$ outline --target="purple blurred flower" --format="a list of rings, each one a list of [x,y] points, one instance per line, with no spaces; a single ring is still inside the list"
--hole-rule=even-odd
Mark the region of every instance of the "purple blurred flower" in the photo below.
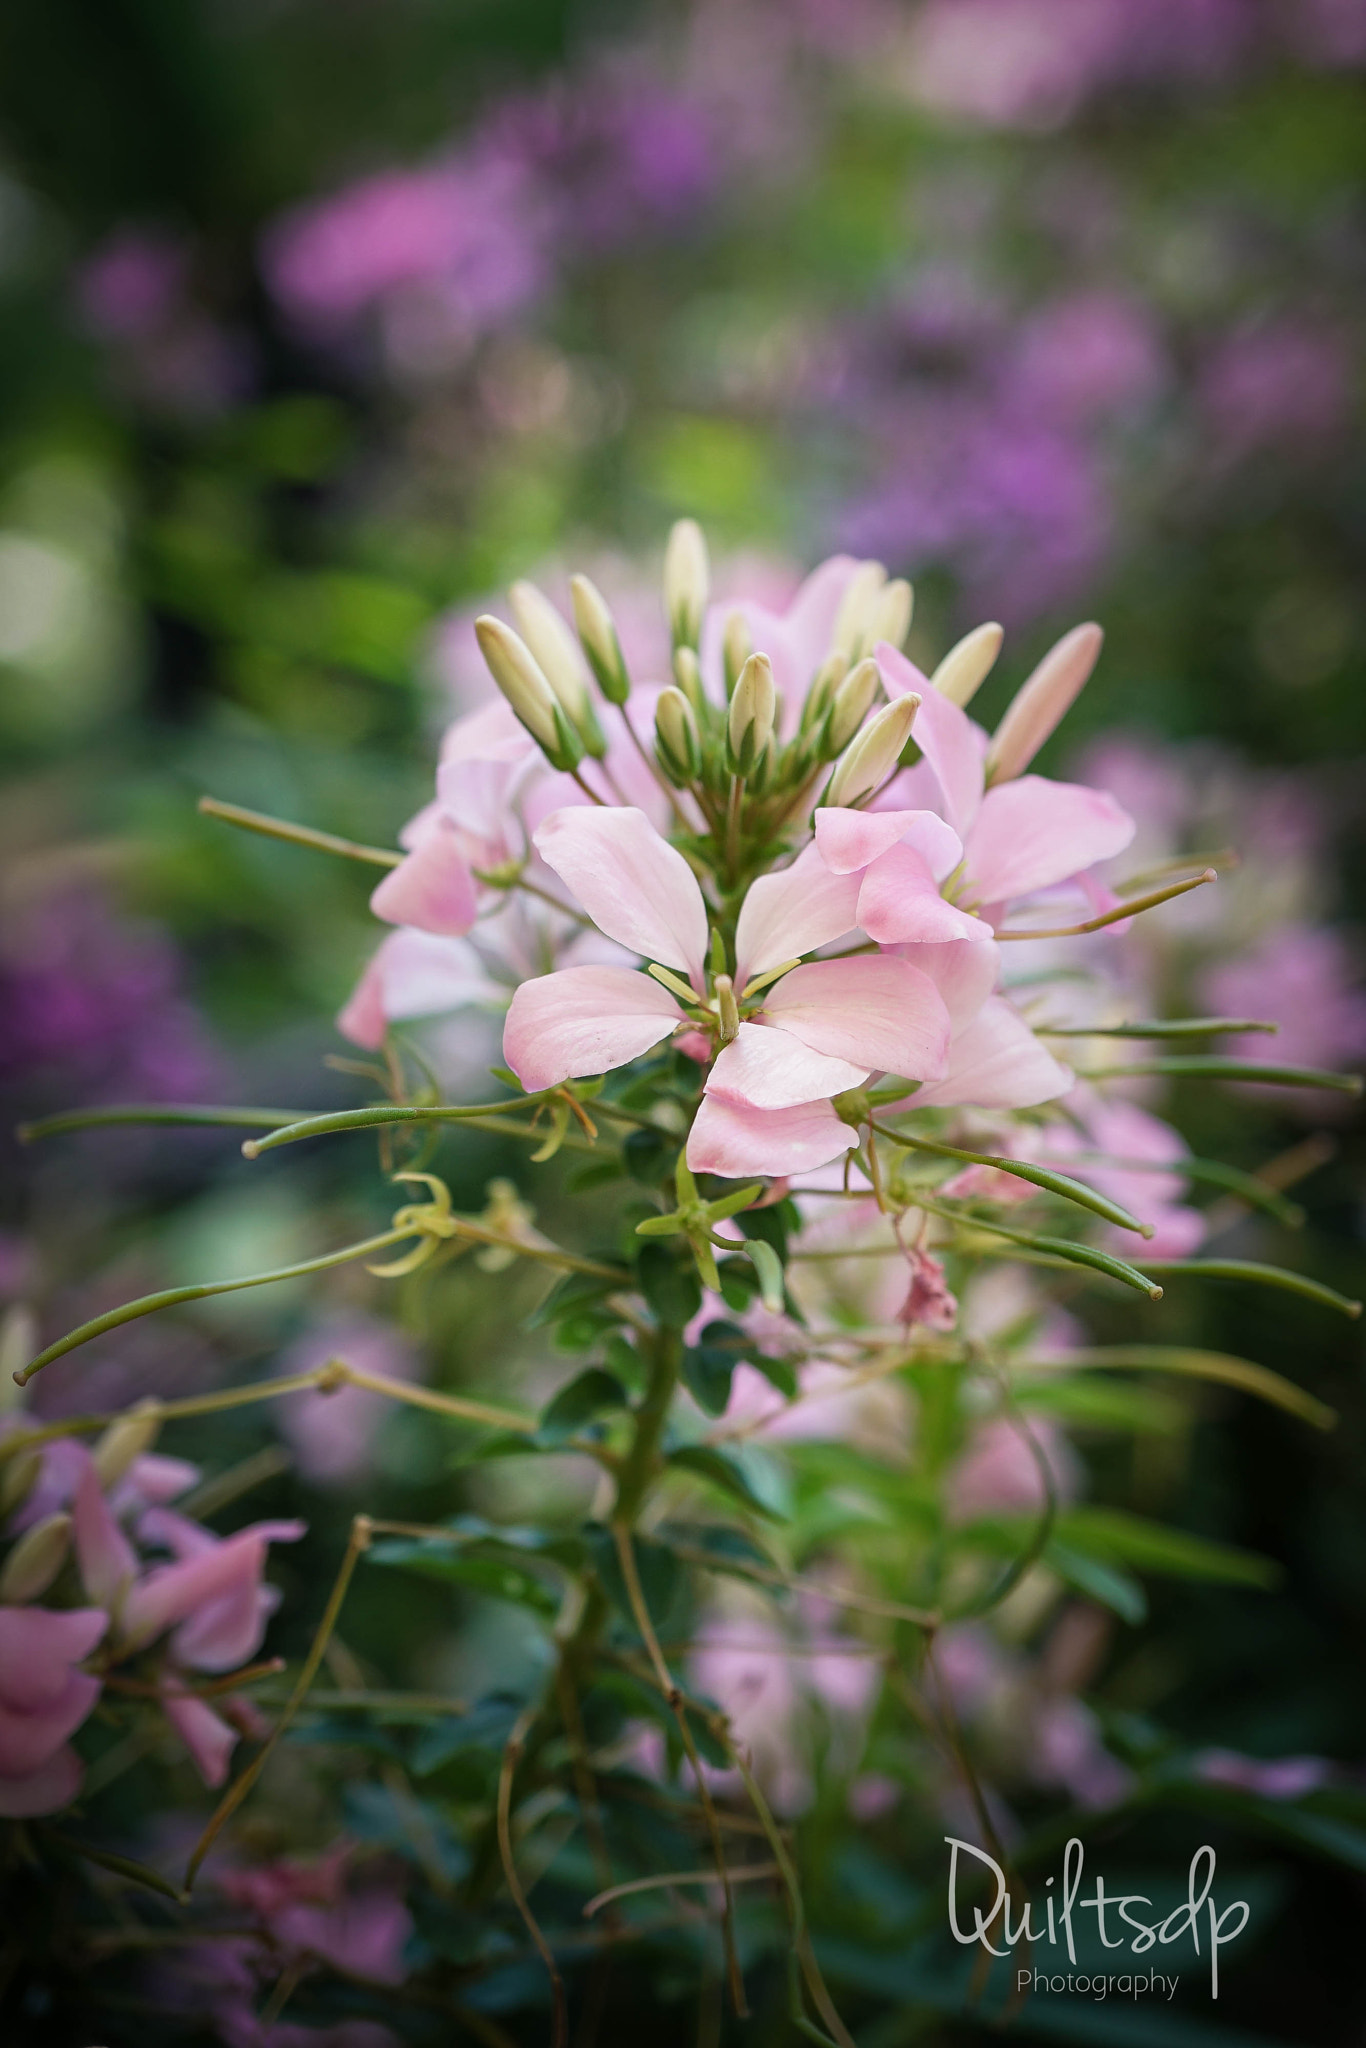
[[[1024,325],[1008,376],[1021,398],[1055,417],[1085,421],[1123,409],[1150,398],[1160,380],[1164,362],[1153,314],[1132,300],[1116,292],[1089,290],[1044,305]]]
[[[0,936],[0,1079],[13,1085],[56,1082],[67,1099],[193,1099],[211,1085],[216,1066],[201,1021],[182,992],[179,962],[168,940],[155,926],[123,920],[92,893],[55,894],[33,905]]]
[[[167,324],[179,305],[187,281],[188,257],[184,240],[164,230],[124,227],[117,230],[88,257],[76,273],[77,300],[85,322],[92,332],[109,340],[134,341],[148,337]]]
[[[1319,447],[1344,424],[1350,403],[1351,373],[1346,350],[1335,333],[1288,316],[1229,334],[1206,364],[1197,393],[1218,446],[1227,457],[1237,459],[1269,446],[1291,453],[1307,444]]]
[[[1334,1774],[1332,1764],[1323,1758],[1311,1755],[1292,1756],[1269,1760],[1256,1759],[1226,1749],[1209,1749],[1195,1758],[1195,1774],[1206,1782],[1241,1790],[1275,1800],[1298,1799],[1330,1782]]]

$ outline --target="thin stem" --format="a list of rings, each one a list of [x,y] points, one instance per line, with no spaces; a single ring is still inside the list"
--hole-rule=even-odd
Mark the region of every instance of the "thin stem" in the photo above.
[[[608,807],[602,797],[586,782],[578,769],[573,769],[569,771],[574,781],[593,804],[599,807]]]
[[[12,1377],[22,1387],[45,1366],[97,1336],[163,1308],[171,1307],[265,1284],[302,1277],[360,1259],[424,1233],[418,1225],[392,1230],[335,1252],[282,1268],[236,1280],[200,1284],[165,1290],[128,1302],[78,1327],[48,1347]]]
[[[721,1929],[729,1988],[734,2010],[741,2019],[749,2015],[734,1939],[734,1901],[716,1812],[681,1693],[670,1672],[650,1616],[639,1577],[630,1528],[625,1521],[614,1519],[612,1529],[619,1563],[630,1606],[661,1692],[672,1712],[695,1779],[723,1897]]]
[[[531,1909],[516,1868],[511,1832],[511,1799],[515,1772],[524,1752],[526,1737],[538,1715],[535,1706],[528,1706],[519,1717],[504,1749],[497,1789],[496,1827],[500,1858],[509,1892],[550,1978],[553,2004],[552,2048],[568,2048],[568,2015],[564,1983],[552,1951]]]
[[[675,792],[663,774],[651,752],[646,748],[634,726],[626,707],[622,707],[622,720],[631,742],[642,761],[669,802],[679,826],[690,832],[694,828],[682,809]]]
[[[263,1747],[237,1780],[228,1788],[195,1847],[187,1867],[184,1889],[188,1892],[222,1828],[242,1804],[262,1774],[268,1760],[301,1707],[319,1669],[336,1624],[357,1562],[369,1545],[372,1532],[369,1518],[361,1514],[354,1518],[348,1545],[313,1641],[287,1705]]]
[[[605,1906],[622,1898],[651,1890],[677,1886],[712,1885],[718,1880],[714,1869],[696,1871],[671,1872],[632,1880],[610,1887],[591,1898],[583,1908],[584,1918],[590,1918]],[[780,1874],[780,1866],[774,1860],[761,1863],[729,1867],[728,1874],[733,1883],[758,1881]]]
[[[725,823],[725,860],[732,882],[736,879],[739,859],[739,830],[745,785],[744,780],[740,775],[733,775],[727,805]]]
[[[1276,1023],[1264,1020],[1201,1017],[1185,1019],[1125,1022],[1107,1025],[1052,1026],[1040,1024],[1032,1026],[1037,1036],[1082,1037],[1097,1036],[1158,1040],[1217,1035],[1257,1033],[1276,1034],[1280,1028]]]
[[[197,808],[200,813],[254,833],[369,864],[389,868],[397,867],[406,856],[400,851],[378,848],[207,796],[199,797]]]
[[[1218,880],[1215,870],[1209,867],[1201,874],[1118,904],[1112,909],[1085,921],[1064,927],[1040,928],[1036,930],[1014,929],[998,929],[994,937],[999,941],[1061,938],[1088,934],[1160,905],[1193,889]]]
[[[15,1134],[26,1144],[45,1137],[88,1128],[129,1124],[273,1128],[303,1119],[309,1112],[251,1107],[145,1104],[103,1106],[61,1112],[18,1126]]]
[[[525,1096],[510,1098],[504,1103],[469,1105],[411,1105],[391,1104],[371,1105],[358,1109],[310,1116],[274,1129],[264,1139],[244,1141],[243,1155],[254,1160],[263,1152],[310,1137],[412,1122],[467,1122],[477,1117],[485,1118],[538,1105],[563,1092],[557,1087]]]

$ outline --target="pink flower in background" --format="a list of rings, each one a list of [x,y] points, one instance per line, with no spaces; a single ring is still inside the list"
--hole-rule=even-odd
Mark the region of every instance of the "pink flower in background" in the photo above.
[[[1037,1708],[1032,1727],[1029,1761],[1031,1774],[1041,1786],[1063,1790],[1085,1810],[1098,1810],[1121,1803],[1134,1784],[1133,1774],[1106,1750],[1095,1714],[1080,1700],[1068,1694],[1046,1698]]]
[[[1011,357],[1006,374],[1020,399],[1053,415],[1087,421],[1142,402],[1152,397],[1163,375],[1163,357],[1153,313],[1138,302],[1114,292],[1083,291],[1044,305],[1024,324],[1017,352]]]
[[[899,1313],[899,1320],[909,1327],[919,1325],[938,1332],[948,1332],[956,1326],[959,1303],[947,1287],[943,1263],[924,1250],[912,1249],[908,1254],[910,1281],[907,1295]]]
[[[383,1395],[358,1387],[343,1386],[328,1394],[315,1390],[289,1396],[275,1404],[281,1430],[293,1447],[296,1465],[303,1477],[315,1484],[344,1484],[373,1469],[376,1441],[390,1404]],[[392,1325],[360,1316],[334,1318],[311,1328],[279,1357],[277,1369],[284,1376],[311,1371],[335,1358],[373,1375],[407,1381],[415,1375],[414,1346]]]
[[[0,1817],[21,1818],[51,1813],[70,1803],[79,1789],[83,1768],[68,1739],[95,1708],[102,1682],[78,1668],[103,1639],[109,1618],[100,1606],[57,1612],[36,1606],[0,1606]]]
[[[948,1499],[950,1519],[961,1524],[985,1516],[1040,1512],[1047,1500],[1039,1458],[1049,1470],[1057,1497],[1064,1502],[1077,1496],[1082,1470],[1074,1451],[1055,1423],[1046,1417],[1031,1416],[1026,1431],[1004,1416],[981,1425],[949,1480]]]
[[[1366,994],[1346,939],[1336,930],[1295,924],[1270,934],[1250,955],[1215,966],[1203,976],[1206,995],[1216,1014],[1267,1019],[1279,1026],[1276,1038],[1240,1034],[1227,1041],[1225,1050],[1236,1058],[1333,1069],[1352,1066],[1366,1054]],[[1302,1091],[1280,1090],[1275,1094],[1278,1104],[1319,1119],[1339,1103],[1318,1093],[1306,1101]]]
[[[818,1625],[805,1640],[789,1638],[764,1612],[748,1611],[716,1615],[705,1622],[688,1661],[694,1687],[718,1703],[730,1718],[732,1734],[781,1812],[797,1813],[809,1802],[812,1791],[804,1710],[810,1700],[818,1701],[829,1717],[838,1752],[849,1763],[862,1749],[867,1720],[879,1686],[878,1660],[854,1639],[839,1637]],[[740,1783],[738,1773],[710,1772],[722,1786]]]
[[[85,261],[77,276],[77,294],[82,315],[92,331],[106,338],[124,341],[141,339],[163,327],[176,311],[186,286],[189,253],[182,239],[164,230],[123,227],[110,236]]]

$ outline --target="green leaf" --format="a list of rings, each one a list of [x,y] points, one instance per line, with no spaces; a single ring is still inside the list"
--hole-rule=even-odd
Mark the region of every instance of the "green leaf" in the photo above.
[[[614,1283],[592,1274],[569,1273],[558,1281],[527,1320],[527,1327],[533,1329],[557,1323],[560,1319],[589,1306],[598,1306],[613,1289]]]
[[[759,1290],[758,1276],[748,1258],[731,1257],[719,1262],[718,1268],[722,1297],[728,1307],[737,1313],[741,1313],[749,1307]]]
[[[1119,1510],[1099,1507],[1074,1507],[1059,1515],[1054,1539],[1084,1554],[1119,1560],[1156,1575],[1266,1588],[1277,1583],[1281,1570],[1272,1560]]]
[[[1042,1560],[1074,1589],[1111,1610],[1131,1626],[1139,1626],[1147,1616],[1148,1604],[1143,1587],[1130,1573],[1054,1537],[1045,1547]]]
[[[666,1461],[669,1466],[692,1473],[714,1485],[745,1507],[766,1519],[778,1521],[785,1519],[755,1493],[746,1475],[734,1459],[714,1447],[698,1445],[680,1447],[669,1454]]]
[[[628,1396],[625,1389],[613,1375],[598,1367],[589,1367],[560,1389],[546,1406],[540,1418],[536,1434],[539,1442],[549,1445],[563,1443],[576,1435],[594,1418],[606,1412],[626,1408]]]
[[[556,1593],[535,1572],[507,1557],[493,1557],[476,1552],[465,1546],[445,1544],[432,1538],[396,1540],[374,1545],[367,1556],[372,1563],[410,1571],[424,1577],[527,1607],[544,1619],[553,1619],[561,1604]]]
[[[647,1609],[657,1628],[661,1626],[686,1589],[686,1575],[681,1562],[667,1545],[637,1533],[633,1539],[636,1566]],[[584,1532],[595,1571],[611,1601],[626,1620],[635,1626],[631,1600],[622,1575],[613,1532],[599,1525],[590,1525]]]
[[[1133,1266],[1094,1247],[1071,1241],[1018,1230],[986,1219],[950,1203],[922,1200],[921,1205],[968,1228],[985,1232],[1021,1246],[1073,1264],[1083,1265],[1118,1280],[1155,1300],[1162,1298],[1162,1288]]]
[[[656,1186],[672,1172],[676,1143],[659,1130],[636,1129],[631,1131],[622,1144],[621,1150],[627,1173],[635,1180],[647,1186]]]
[[[1214,1055],[1185,1055],[1132,1063],[1093,1071],[1082,1078],[1095,1079],[1125,1076],[1154,1076],[1217,1079],[1330,1090],[1356,1096],[1362,1093],[1361,1076],[1303,1067],[1261,1063]]]
[[[763,1191],[763,1182],[752,1182],[727,1196],[707,1203],[707,1213],[712,1222],[725,1220],[748,1208]]]
[[[706,1414],[717,1417],[724,1412],[730,1397],[732,1378],[736,1365],[747,1356],[753,1345],[739,1325],[716,1319],[705,1326],[697,1344],[685,1348],[682,1363],[682,1378],[688,1390]]]
[[[640,1291],[660,1324],[683,1328],[701,1308],[702,1289],[690,1257],[685,1263],[669,1243],[646,1241],[635,1256]]]
[[[953,1146],[919,1135],[903,1134],[876,1124],[876,1129],[896,1142],[930,1154],[997,1169],[1063,1198],[1096,1214],[1119,1227],[1152,1237],[1153,1227],[1143,1224],[1128,1211],[1085,1184],[1063,1173],[1004,1156],[990,1155]]]

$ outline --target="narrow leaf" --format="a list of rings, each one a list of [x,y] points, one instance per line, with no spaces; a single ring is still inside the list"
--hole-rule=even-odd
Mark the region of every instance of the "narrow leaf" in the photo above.
[[[1116,1509],[1080,1506],[1066,1511],[1058,1518],[1057,1533],[1063,1541],[1081,1551],[1117,1559],[1154,1574],[1199,1580],[1264,1587],[1274,1584],[1281,1574],[1272,1560]]]
[[[1022,1231],[999,1224],[944,1203],[934,1203],[918,1198],[919,1204],[966,1227],[984,1231],[1035,1251],[1091,1268],[1146,1294],[1152,1300],[1162,1299],[1162,1288],[1137,1269],[1117,1258],[1096,1248],[1075,1242]]]
[[[1044,1549],[1044,1560],[1070,1586],[1109,1609],[1131,1626],[1139,1626],[1147,1616],[1148,1606],[1146,1595],[1140,1582],[1120,1566],[1104,1561],[1055,1537]]]
[[[1184,1055],[1093,1070],[1080,1077],[1090,1080],[1127,1076],[1156,1076],[1215,1079],[1332,1090],[1355,1096],[1362,1092],[1361,1076],[1303,1067],[1267,1064],[1211,1055]]]
[[[1199,1018],[1129,1022],[1109,1025],[1082,1025],[1067,1027],[1034,1027],[1041,1036],[1072,1037],[1105,1036],[1153,1040],[1232,1034],[1261,1033],[1275,1034],[1280,1027],[1273,1022],[1263,1020],[1203,1017]]]
[[[763,1304],[771,1313],[781,1313],[785,1302],[783,1267],[776,1252],[765,1240],[758,1238],[746,1239],[743,1248],[748,1255],[758,1276]]]
[[[1290,1381],[1266,1367],[1226,1354],[1196,1349],[1142,1345],[1090,1348],[1053,1360],[1021,1361],[1019,1372],[1070,1371],[1076,1368],[1157,1371],[1233,1386],[1326,1431],[1336,1425],[1336,1413]]]
[[[589,1367],[559,1390],[543,1411],[537,1430],[537,1439],[543,1443],[561,1443],[573,1437],[589,1422],[604,1412],[622,1409],[628,1404],[626,1390],[614,1376],[598,1367]]]
[[[931,1154],[998,1169],[1071,1201],[1110,1222],[1148,1238],[1154,1234],[1153,1226],[1142,1223],[1124,1208],[1073,1177],[1028,1162],[966,1150],[920,1136],[899,1133],[875,1124],[875,1128],[896,1142]]]

